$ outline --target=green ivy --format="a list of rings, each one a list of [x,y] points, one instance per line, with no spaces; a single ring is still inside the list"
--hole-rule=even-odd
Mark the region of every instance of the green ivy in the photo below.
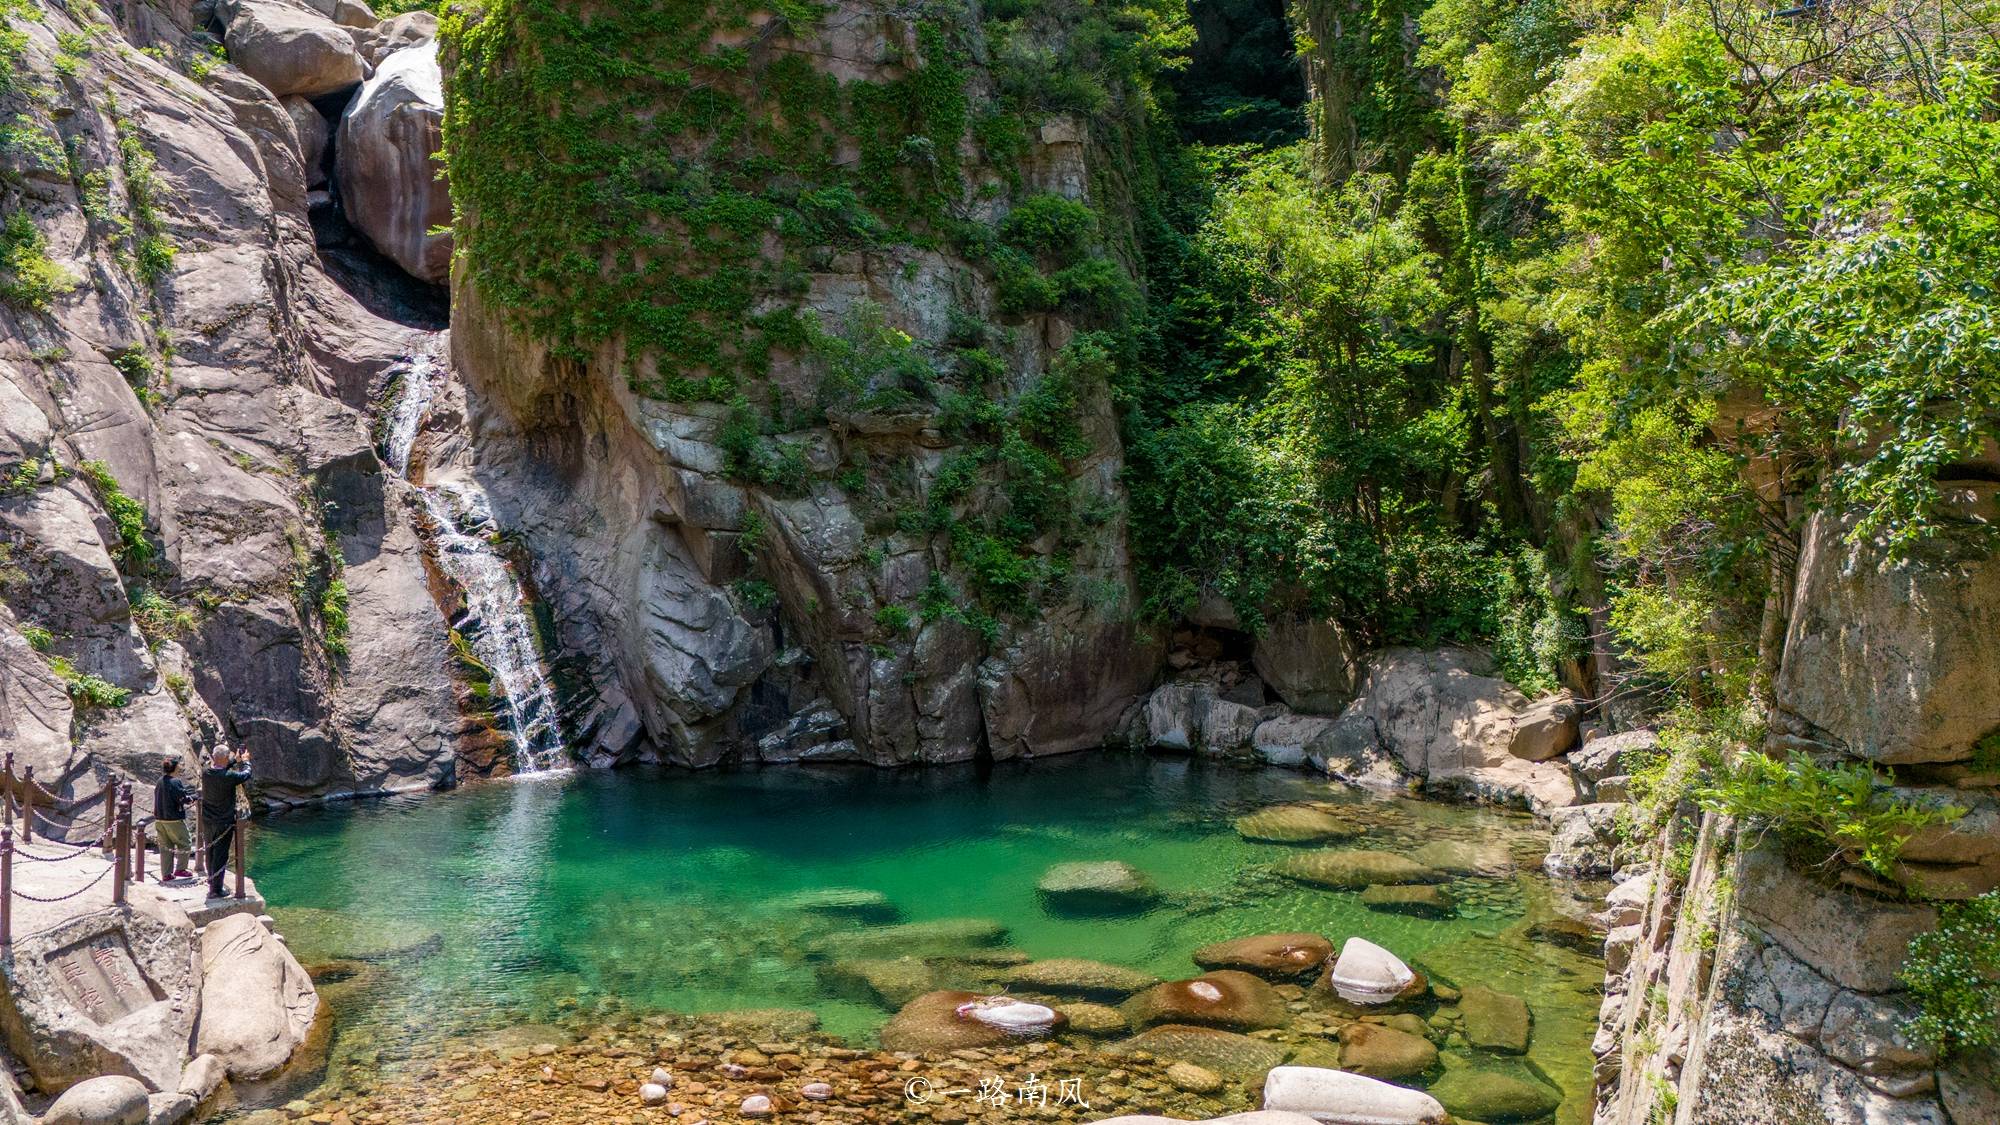
[[[154,549],[147,535],[145,510],[143,506],[124,492],[107,464],[100,460],[87,460],[78,464],[78,472],[89,482],[116,529],[120,543],[111,551],[127,568],[135,571],[144,569],[154,556]]]
[[[1945,1055],[1988,1047],[2000,1041],[2000,891],[1992,891],[1965,902],[1940,907],[1938,929],[1911,939],[1899,977],[1920,1010],[1908,1028],[1912,1037]]]

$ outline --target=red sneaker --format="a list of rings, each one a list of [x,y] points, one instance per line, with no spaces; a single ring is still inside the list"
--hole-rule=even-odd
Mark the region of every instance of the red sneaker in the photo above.
[[[182,868],[174,873],[173,878],[192,878],[194,874],[190,871]]]

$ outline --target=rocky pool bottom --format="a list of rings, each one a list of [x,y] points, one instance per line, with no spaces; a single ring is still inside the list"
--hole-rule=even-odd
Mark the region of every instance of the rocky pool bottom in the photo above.
[[[1552,883],[1539,872],[1548,830],[1531,817],[1469,806],[1373,796],[1300,775],[1109,753],[964,771],[763,770],[734,773],[580,775],[489,786],[448,796],[286,814],[262,825],[252,863],[275,916],[333,1010],[333,1035],[317,1063],[234,1115],[320,1121],[737,1120],[764,1095],[780,1118],[808,1121],[962,1120],[1023,1114],[1092,1120],[1130,1111],[1199,1118],[1255,1107],[1264,1071],[1283,1062],[1362,1071],[1430,1091],[1465,1120],[1589,1121],[1591,1054],[1604,967],[1585,916],[1598,889]],[[1359,1009],[1331,992],[1320,969],[1216,953],[1214,945],[1265,933],[1370,939],[1409,962],[1424,980],[1392,1004]],[[943,989],[1031,998],[1064,1012],[1068,1025],[1045,1042],[958,1038]],[[657,1067],[674,1076],[666,1102],[644,1106],[639,1089]],[[1209,988],[1166,985],[1201,975]]]

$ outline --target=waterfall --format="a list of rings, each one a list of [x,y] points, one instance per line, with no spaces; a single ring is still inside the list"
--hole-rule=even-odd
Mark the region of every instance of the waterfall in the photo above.
[[[388,463],[398,475],[407,479],[409,458],[424,417],[445,380],[443,367],[434,353],[427,350],[414,358],[402,374],[400,392],[388,415],[385,444]]]
[[[516,766],[522,774],[565,767],[569,753],[560,728],[555,690],[539,650],[523,590],[509,562],[490,541],[499,533],[482,495],[472,486],[416,486],[435,527],[431,538],[438,564],[463,594],[467,602],[468,640],[474,654],[490,673],[496,711],[502,713],[516,745]],[[417,355],[402,374],[400,393],[388,413],[384,442],[386,459],[398,475],[408,479],[408,464],[414,444],[433,401],[449,380],[448,371],[432,350]]]

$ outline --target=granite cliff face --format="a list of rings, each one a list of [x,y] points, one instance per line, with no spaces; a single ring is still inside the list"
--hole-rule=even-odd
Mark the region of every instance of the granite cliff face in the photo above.
[[[2000,888],[2000,779],[1979,747],[2000,730],[1992,677],[2000,570],[1979,537],[1948,527],[1923,557],[1892,562],[1870,544],[1850,542],[1839,516],[1820,513],[1805,528],[1766,748],[1774,754],[1803,750],[1825,761],[1868,761],[1892,766],[1896,796],[1921,804],[1957,807],[1963,816],[1910,837],[1891,881],[1859,870],[1803,871],[1758,827],[1710,815],[1679,824],[1643,853],[1627,855],[1607,912],[1609,977],[1599,1041],[1599,1125],[1629,1125],[1666,1119],[1685,1124],[1963,1125],[2000,1119],[2000,1057],[1990,1047],[1943,1059],[1907,1029],[1918,1011],[1899,976],[1912,938],[1937,928],[1939,906]],[[1965,520],[1992,520],[1991,485],[1978,483],[2000,466],[1990,458],[1953,492]],[[1669,875],[1674,854],[1686,856],[1686,876]]]
[[[454,284],[453,361],[468,387],[471,440],[459,470],[477,480],[535,557],[537,584],[550,595],[564,648],[585,660],[595,708],[580,722],[599,761],[639,755],[703,766],[724,759],[943,762],[1062,753],[1100,744],[1154,677],[1160,652],[1137,621],[1123,526],[1122,455],[1102,357],[1089,330],[1110,318],[1075,301],[1022,302],[992,249],[1021,207],[1074,219],[1103,245],[1083,261],[1108,285],[1126,284],[1114,150],[1071,117],[1024,120],[1004,151],[977,142],[971,125],[993,109],[995,79],[979,25],[853,0],[802,26],[773,13],[703,15],[664,62],[698,76],[724,125],[675,121],[653,136],[578,120],[607,144],[638,144],[624,166],[650,202],[631,208],[595,189],[566,120],[538,143],[543,177],[583,197],[573,253],[606,256],[649,286],[595,296],[618,306],[563,307],[563,288],[597,280],[553,281],[514,241],[544,204],[496,184],[525,129],[494,104],[532,34],[539,52],[562,35],[510,10],[447,39],[446,83],[454,104],[501,112],[461,115],[451,149],[489,162],[456,183],[465,255]],[[679,104],[670,82],[606,78],[605,102],[638,115]],[[666,289],[682,300],[653,319],[618,317]],[[630,241],[593,245],[587,231],[631,223]],[[1049,245],[1037,266],[1049,267],[1090,247]],[[565,246],[559,211],[541,252]],[[670,334],[650,328],[703,308]],[[730,225],[730,242],[692,226]]]
[[[64,797],[93,796],[107,776],[152,777],[158,760],[224,741],[250,748],[273,797],[436,784],[454,776],[459,726],[445,624],[430,593],[404,485],[382,469],[369,438],[368,386],[415,346],[415,333],[367,313],[323,273],[307,218],[308,177],[295,118],[274,92],[210,51],[222,29],[204,6],[23,4],[8,7],[8,79],[0,91],[0,203],[5,205],[9,273],[0,322],[0,743]],[[349,35],[326,17],[301,7],[293,20]],[[252,15],[248,5],[227,24],[232,43]]]

